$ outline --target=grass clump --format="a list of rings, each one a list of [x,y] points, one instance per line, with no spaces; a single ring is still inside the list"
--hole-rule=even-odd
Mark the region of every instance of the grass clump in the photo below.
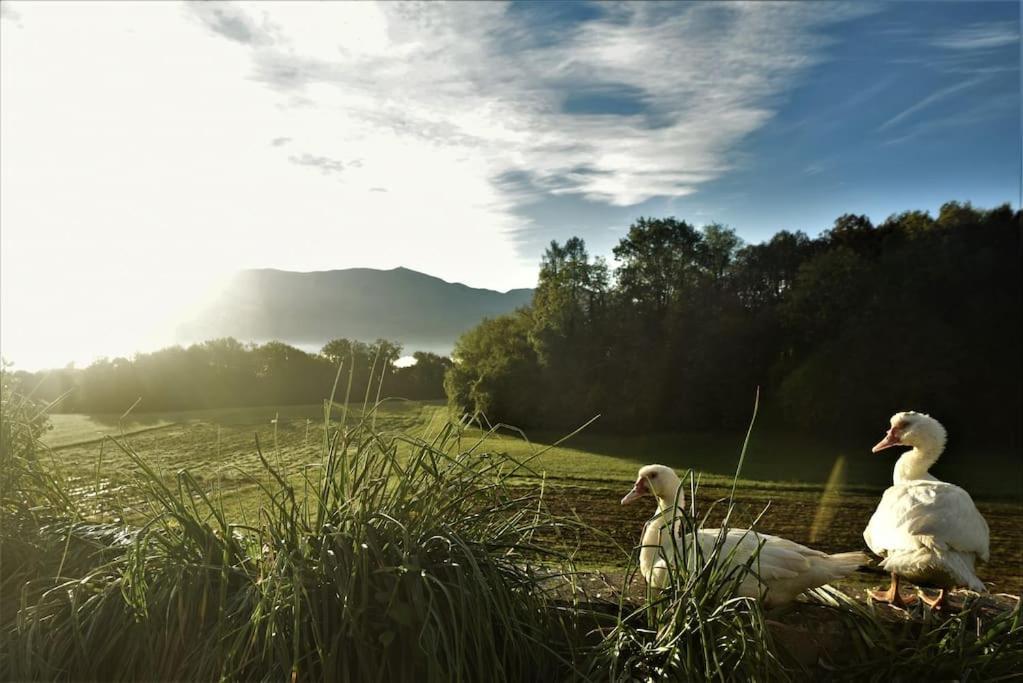
[[[44,583],[39,579],[63,572],[72,572],[88,553],[66,531],[77,517],[76,506],[66,484],[43,460],[45,453],[38,439],[48,428],[46,406],[18,390],[9,374],[0,367],[0,635],[0,656],[5,663],[10,660],[8,633],[14,628],[22,602],[36,598]]]
[[[723,546],[728,529],[722,528],[711,550],[705,551],[697,544],[674,543],[674,564],[669,563],[669,582],[664,590],[647,588],[647,602],[635,610],[624,604],[620,622],[603,644],[601,657],[595,660],[602,669],[601,674],[612,680],[781,680],[788,678],[786,669],[779,658],[761,606],[757,600],[739,595],[740,584],[755,570],[755,555],[745,564],[733,564]],[[683,537],[699,528],[699,520],[685,510],[677,510],[668,528],[678,529]],[[637,568],[631,564],[625,581],[633,581]]]
[[[660,544],[657,553],[667,562],[668,584],[662,591],[648,587],[646,606],[623,616],[604,644],[602,659],[597,659],[611,680],[783,680],[789,676],[778,656],[759,601],[740,595],[740,587],[756,570],[759,548],[743,563],[733,562],[737,545],[726,551],[730,519],[735,506],[735,490],[746,455],[759,401],[758,397],[726,504],[725,518],[709,549],[696,542],[689,542],[706,523],[711,510],[701,520],[696,513],[696,481],[692,470],[684,476],[671,509],[663,512],[665,531],[671,542],[668,554]],[[687,481],[690,491],[691,508],[682,503]],[[634,577],[637,567],[631,563],[627,581]]]
[[[824,587],[813,592],[812,599],[816,606],[828,612],[832,627],[831,648],[821,653],[825,680],[903,681],[914,680],[945,680],[978,681],[1018,680],[1023,669],[1023,609],[1018,598],[1006,609],[1007,596],[996,597],[966,593],[960,606],[952,613],[937,613],[918,607],[919,612],[907,614],[889,608],[861,602],[840,592]]]
[[[548,513],[540,494],[524,494],[506,483],[527,464],[485,452],[478,442],[464,442],[460,425],[448,424],[431,438],[384,437],[372,430],[370,413],[353,425],[331,422],[327,408],[327,436],[320,461],[296,473],[286,471],[256,445],[264,473],[256,479],[263,496],[258,519],[236,522],[226,517],[217,497],[184,470],[169,481],[123,442],[113,440],[135,464],[143,508],[124,513],[137,522],[132,528],[81,525],[70,512],[54,509],[54,522],[4,534],[5,609],[0,656],[0,679],[181,680],[521,680],[574,678],[580,645],[574,610],[551,597],[549,575],[534,568],[536,561],[560,562],[532,539],[562,532],[562,523]],[[8,572],[11,536],[62,539],[63,547],[36,549],[36,563]],[[76,552],[86,561],[67,563]]]

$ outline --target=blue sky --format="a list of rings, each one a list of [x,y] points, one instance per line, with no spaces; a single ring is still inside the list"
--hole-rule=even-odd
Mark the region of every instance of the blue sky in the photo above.
[[[656,197],[627,207],[612,207],[574,195],[546,196],[516,210],[535,223],[521,232],[523,244],[536,251],[547,238],[582,234],[596,251],[605,252],[621,236],[621,227],[638,215],[675,215],[699,224],[717,220],[733,227],[749,242],[759,242],[781,229],[802,230],[815,236],[843,212],[865,213],[878,222],[894,212],[910,209],[935,210],[952,198],[987,207],[1006,202],[1018,207],[1020,182],[1020,5],[1014,2],[899,2],[860,6],[862,12],[820,25],[813,31],[822,41],[810,54],[813,62],[767,99],[771,118],[738,140],[728,155],[732,167],[683,197]],[[620,101],[603,93],[591,110],[608,116],[639,115],[649,112],[635,92],[623,88]],[[556,17],[566,28],[595,18],[590,4],[561,5]],[[519,3],[524,14],[536,11],[536,21],[549,22],[553,13],[532,3]],[[525,182],[514,175],[508,182]]]
[[[1020,181],[1020,4],[1015,2],[426,3],[368,2],[1,2],[0,10],[0,351],[26,365],[65,362],[72,347],[80,360],[164,345],[181,316],[238,269],[260,267],[305,271],[358,267],[406,267],[474,286],[503,290],[534,285],[541,253],[549,240],[583,236],[593,254],[608,255],[636,217],[673,215],[699,225],[720,221],[755,243],[784,228],[816,235],[845,212],[866,213],[877,222],[902,209],[935,210],[952,198],[984,207],[1018,201]]]

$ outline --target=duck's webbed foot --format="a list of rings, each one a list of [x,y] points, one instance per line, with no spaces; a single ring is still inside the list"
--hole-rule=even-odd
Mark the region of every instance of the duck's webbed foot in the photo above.
[[[946,589],[940,589],[938,594],[934,599],[929,598],[921,592],[920,599],[933,610],[939,610],[945,606],[946,593]]]
[[[917,601],[916,596],[903,596],[899,590],[899,577],[893,573],[891,585],[887,591],[867,591],[868,596],[875,601],[889,604],[900,609],[905,609]]]

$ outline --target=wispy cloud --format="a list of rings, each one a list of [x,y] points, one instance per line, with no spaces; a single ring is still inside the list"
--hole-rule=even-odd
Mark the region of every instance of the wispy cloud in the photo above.
[[[984,81],[984,77],[978,77],[950,85],[940,89],[925,97],[913,105],[903,110],[880,125],[878,131],[884,131],[896,125],[910,117],[914,114],[956,93],[978,85]]]
[[[268,45],[274,42],[271,33],[271,26],[266,22],[261,26],[243,9],[237,3],[215,0],[201,2],[191,2],[186,5],[196,18],[210,30],[224,37],[243,44],[254,45]]]
[[[1018,113],[1019,101],[1017,94],[1009,92],[983,99],[968,109],[952,115],[922,121],[910,127],[906,133],[897,137],[886,140],[882,144],[888,146],[902,144],[933,133],[947,130],[951,128],[966,128],[980,124],[1015,108]]]
[[[358,159],[347,162],[325,156],[305,153],[301,155],[294,155],[287,157],[290,162],[301,166],[305,166],[317,169],[326,174],[338,174],[350,168],[358,168],[362,166],[362,160]]]
[[[5,19],[13,21],[18,21],[20,18],[20,13],[16,11],[12,4],[6,0],[2,0],[0,3],[0,20]]]
[[[601,6],[600,15],[565,27],[557,41],[540,41],[528,18],[498,3],[405,5],[386,3],[377,7],[380,32],[363,22],[364,34],[310,46],[318,24],[329,24],[330,5],[296,15],[283,5],[241,4],[204,10],[203,21],[218,34],[252,47],[253,76],[288,97],[300,96],[308,106],[339,108],[367,134],[389,134],[485,159],[492,179],[514,172],[528,174],[534,191],[553,195],[568,194],[623,207],[657,197],[685,196],[735,167],[738,143],[771,120],[787,91],[806,69],[821,60],[826,41],[817,30],[825,25],[869,11],[855,5],[833,4],[825,14],[806,4],[756,3],[661,5],[643,3]]]
[[[939,37],[932,41],[933,46],[955,50],[982,50],[1020,44],[1020,37],[1019,24],[1010,22],[988,22],[986,23],[975,23]]]

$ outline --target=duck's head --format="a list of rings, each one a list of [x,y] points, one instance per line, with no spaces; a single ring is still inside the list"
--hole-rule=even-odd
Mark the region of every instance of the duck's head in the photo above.
[[[666,466],[653,464],[640,468],[637,479],[631,491],[622,498],[621,504],[628,504],[645,495],[649,494],[666,503],[674,504],[674,500],[681,481],[674,471]],[[680,495],[678,504],[684,508],[684,503]]]
[[[890,421],[890,428],[883,439],[871,449],[875,453],[888,448],[900,446],[907,446],[929,451],[940,451],[944,446],[946,439],[946,432],[943,426],[935,419],[925,414],[912,411],[907,411],[894,414]]]

